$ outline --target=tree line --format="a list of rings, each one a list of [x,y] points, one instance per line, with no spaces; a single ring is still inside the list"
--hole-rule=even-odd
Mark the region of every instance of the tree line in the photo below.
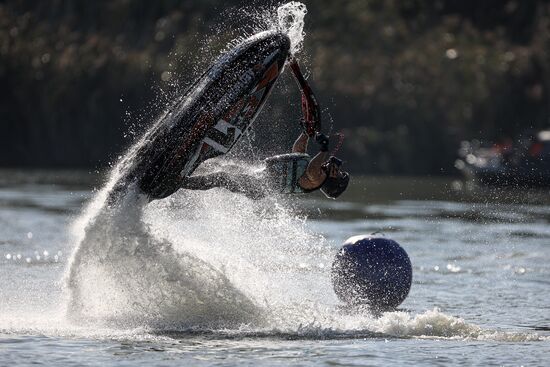
[[[452,174],[459,141],[466,139],[480,139],[489,142],[548,127],[550,110],[550,1],[360,0],[307,0],[306,37],[301,60],[323,107],[324,124],[334,132],[342,132],[346,138],[339,152],[352,172],[380,174]],[[258,29],[261,18],[274,9],[278,3],[257,1],[252,7],[247,1],[134,1],[121,0],[78,2],[67,0],[13,0],[0,5],[0,167],[103,167],[114,161],[163,109],[179,93],[235,38]],[[299,95],[288,74],[281,80],[268,108],[259,118],[253,132],[256,144],[274,152],[298,133]]]

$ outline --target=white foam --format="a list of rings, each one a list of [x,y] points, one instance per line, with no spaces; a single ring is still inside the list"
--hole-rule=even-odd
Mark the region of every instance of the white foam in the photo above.
[[[295,1],[291,1],[277,8],[277,24],[278,28],[287,34],[291,41],[290,53],[294,55],[302,51],[305,34],[303,30],[304,26],[304,19],[307,12],[307,8],[305,4]]]
[[[159,119],[114,167],[104,188],[98,192],[83,214],[72,227],[76,244],[66,274],[66,283],[70,299],[69,313],[74,321],[106,320],[131,327],[137,324],[156,324],[207,325],[258,321],[260,296],[265,290],[264,274],[259,269],[272,267],[271,257],[276,256],[283,261],[297,248],[296,242],[310,234],[303,234],[301,221],[291,231],[293,219],[276,200],[269,204],[278,210],[275,220],[258,220],[259,216],[246,210],[248,203],[243,203],[241,198],[230,201],[225,193],[202,193],[185,202],[184,212],[188,222],[173,224],[171,228],[165,228],[174,212],[169,206],[183,199],[182,194],[151,206],[146,209],[148,222],[143,221],[143,212],[146,204],[143,198],[130,189],[122,201],[116,205],[107,203],[109,195],[126,171],[132,167],[136,153],[163,119]],[[300,49],[303,38],[303,20],[306,10],[303,4],[294,2],[281,6],[277,11],[279,24],[290,36],[295,53]],[[214,206],[226,202],[235,204],[223,212]],[[285,238],[273,232],[283,228],[289,235]],[[268,208],[251,206],[265,213]],[[202,217],[202,226],[196,222],[195,217]],[[265,248],[263,252],[256,251],[259,244]],[[173,228],[188,228],[185,232]],[[242,209],[236,214],[235,206]]]
[[[103,208],[86,227],[85,234],[73,257],[68,276],[68,289],[70,293],[69,316],[76,321],[114,324],[126,328],[146,325],[187,327],[200,325],[212,327],[222,324],[226,326],[254,320],[257,313],[255,305],[229,283],[226,277],[207,262],[201,260],[189,252],[175,251],[173,244],[153,236],[148,225],[141,220],[145,201],[138,195],[131,191],[119,205]]]
[[[391,336],[408,337],[437,338],[445,338],[467,340],[486,340],[515,342],[524,341],[540,341],[549,339],[534,333],[525,333],[504,331],[485,329],[473,324],[467,323],[464,319],[448,315],[436,308],[417,315],[413,315],[408,312],[392,312],[386,313],[374,321],[372,329]]]

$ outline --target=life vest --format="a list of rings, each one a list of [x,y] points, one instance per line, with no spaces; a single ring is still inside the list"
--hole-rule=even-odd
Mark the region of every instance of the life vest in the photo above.
[[[312,191],[303,189],[299,184],[299,180],[306,171],[311,158],[308,154],[300,153],[291,153],[279,155],[266,159],[266,170],[270,180],[271,180],[275,191],[286,194],[299,193],[304,193]]]

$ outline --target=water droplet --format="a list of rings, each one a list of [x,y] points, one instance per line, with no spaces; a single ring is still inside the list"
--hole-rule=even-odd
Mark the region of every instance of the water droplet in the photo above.
[[[32,239],[33,237],[33,233],[32,232],[28,232],[27,235],[26,235],[28,239]]]
[[[455,264],[448,263],[446,267],[450,272],[456,273],[460,271],[461,270],[460,266],[459,266]]]
[[[162,82],[163,81],[169,81],[171,78],[171,73],[168,71],[164,71],[161,75]]]
[[[287,34],[291,41],[291,48],[290,53],[295,54],[301,51],[303,44],[304,34],[303,30],[304,24],[304,18],[307,13],[307,9],[305,5],[299,2],[293,1],[278,7],[277,12],[279,29],[280,29]]]
[[[451,48],[447,50],[446,51],[446,57],[452,60],[457,58],[458,57],[458,53],[455,49]]]
[[[8,253],[7,255],[6,253],[6,259],[10,260],[12,256],[12,255]]]

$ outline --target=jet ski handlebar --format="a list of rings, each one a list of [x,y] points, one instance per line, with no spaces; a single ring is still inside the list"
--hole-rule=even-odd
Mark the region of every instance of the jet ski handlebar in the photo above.
[[[308,136],[312,137],[317,133],[321,133],[321,112],[319,104],[311,88],[302,73],[299,64],[295,58],[291,58],[289,61],[289,65],[296,81],[300,89],[302,100],[303,126],[305,131]]]

